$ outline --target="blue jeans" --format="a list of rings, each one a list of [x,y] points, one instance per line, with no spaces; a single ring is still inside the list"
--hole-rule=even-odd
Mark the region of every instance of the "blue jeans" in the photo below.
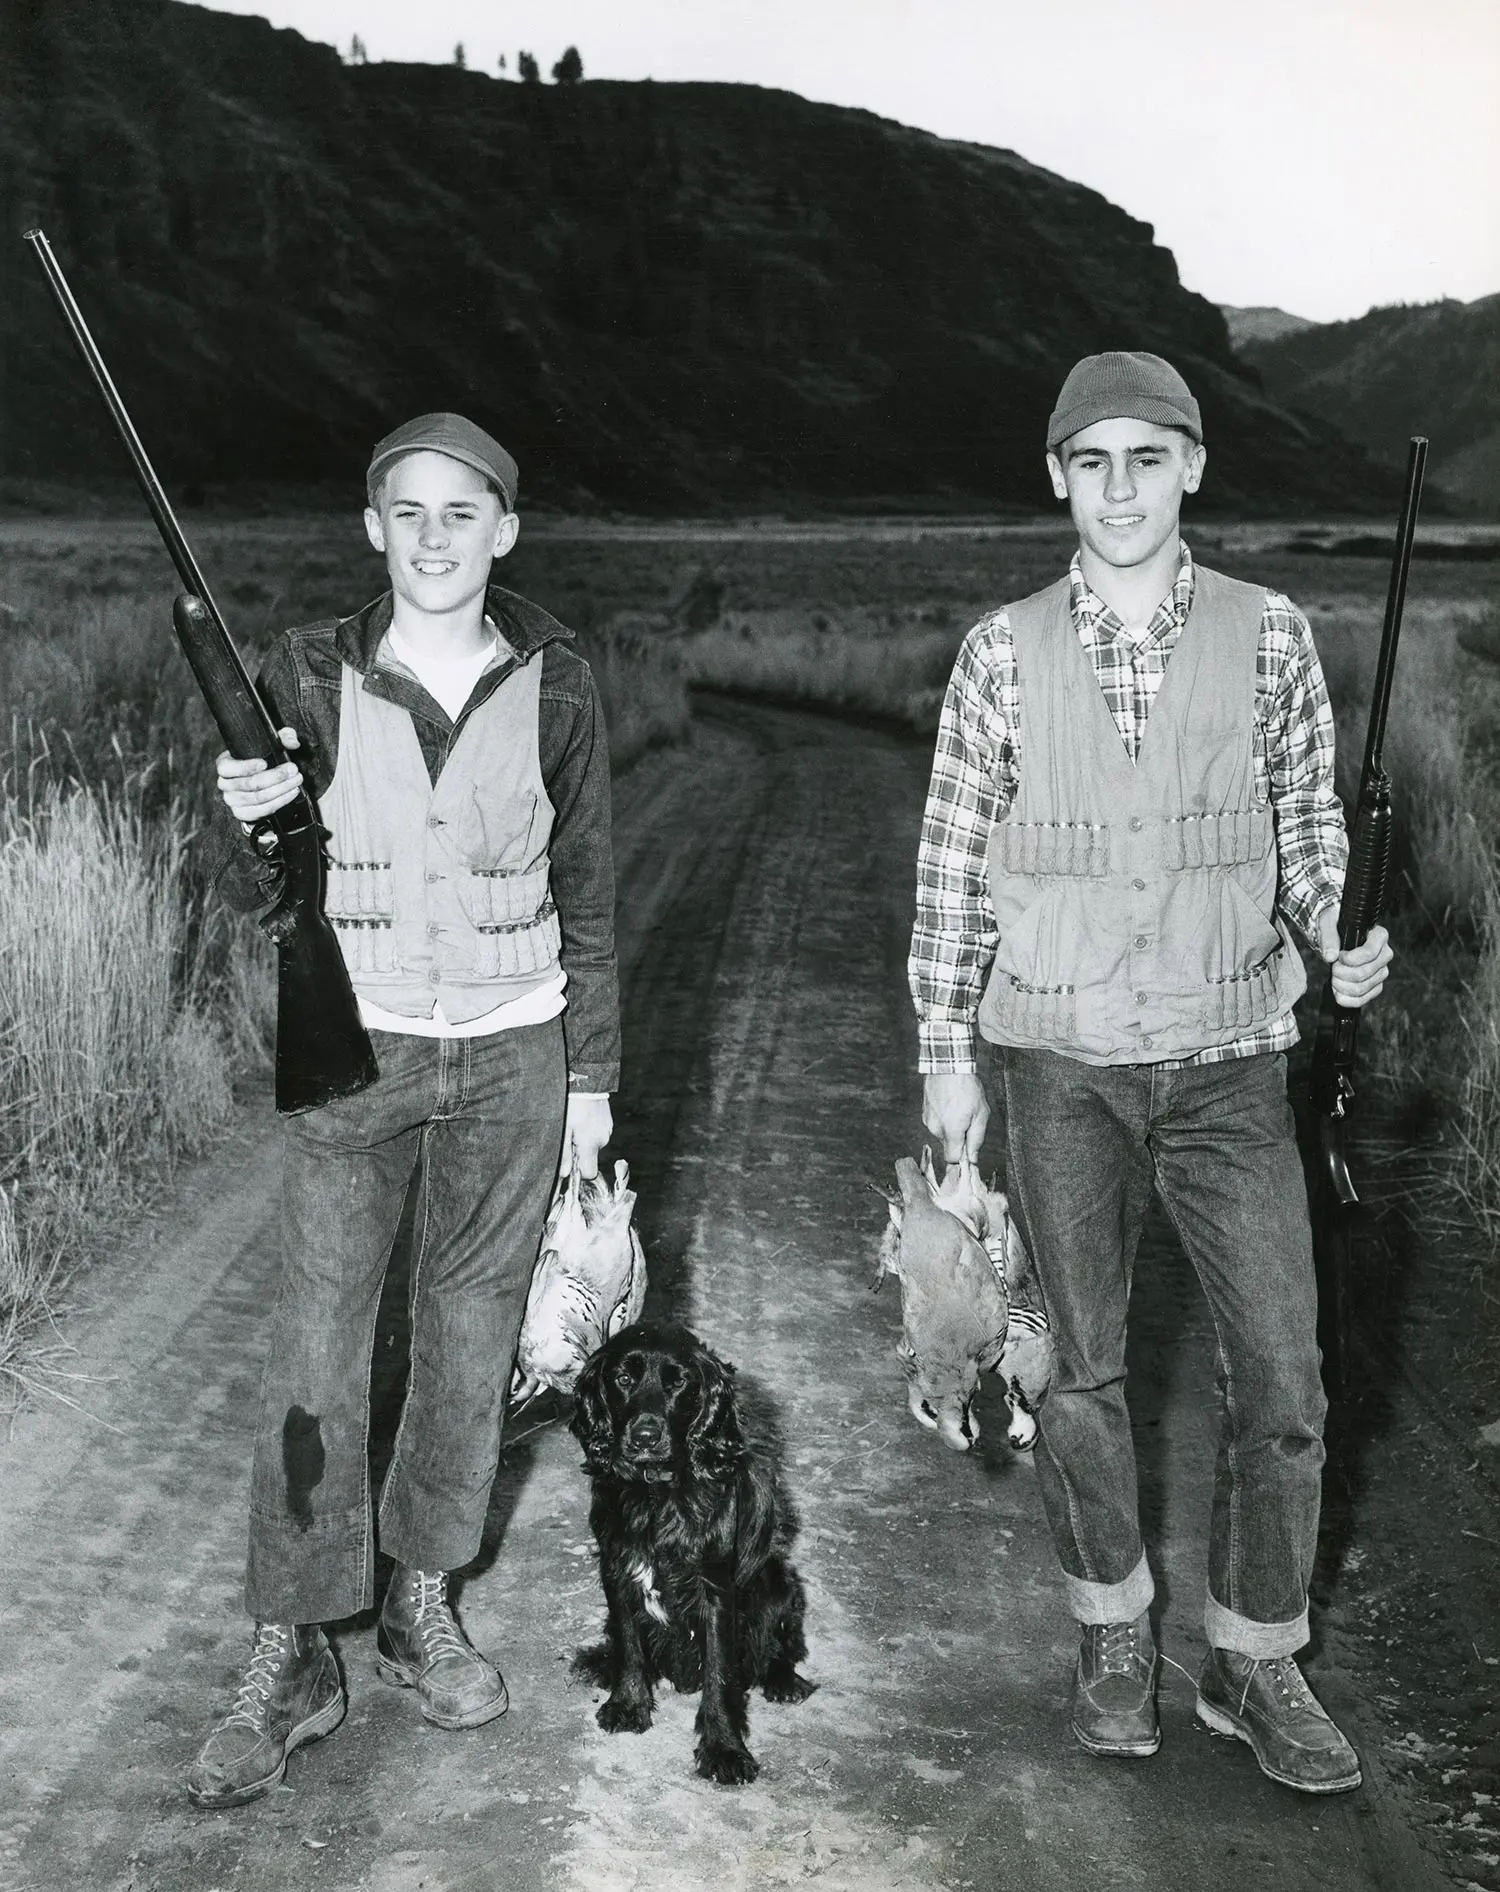
[[[380,1077],[367,1091],[286,1120],[283,1183],[283,1260],[255,1445],[245,1606],[256,1620],[313,1624],[342,1618],[372,1606],[374,1537],[367,1458],[371,1357],[378,1306],[410,1179],[420,1161],[422,1173],[412,1250],[410,1372],[402,1416],[379,1507],[380,1547],[400,1562],[427,1570],[454,1570],[477,1555],[495,1471],[515,1347],[560,1154],[566,1101],[566,1066],[561,1019],[477,1038],[444,1040],[375,1032]]]
[[[1263,1055],[1171,1071],[1148,1065],[1096,1067],[1053,1053],[1006,1048],[1002,1053],[1008,1126],[1010,1199],[1033,1257],[1059,1351],[1056,1377],[1041,1414],[1038,1475],[1073,1614],[1084,1623],[1130,1620],[1147,1608],[1154,1591],[1140,1532],[1134,1450],[1125,1396],[1126,1323],[1134,1260],[1153,1182],[1199,1278],[1215,1322],[1222,1415],[1210,1526],[1206,1626],[1211,1644],[1262,1657],[1291,1654],[1307,1640],[1307,1592],[1317,1543],[1325,1408],[1316,1341],[1316,1297],[1304,1175],[1295,1144],[1283,1055]]]

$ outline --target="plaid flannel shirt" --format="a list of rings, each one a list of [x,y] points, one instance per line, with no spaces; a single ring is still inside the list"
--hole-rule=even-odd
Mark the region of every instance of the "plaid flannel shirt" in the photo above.
[[[976,1068],[977,1011],[999,937],[988,890],[987,847],[993,824],[1007,815],[1019,783],[1021,746],[1020,690],[1010,622],[1002,609],[975,624],[960,649],[945,697],[920,841],[916,916],[908,975],[919,1021],[920,1068],[923,1073],[973,1072]],[[1258,789],[1273,803],[1279,863],[1278,910],[1316,949],[1319,914],[1339,901],[1347,851],[1342,809],[1333,787],[1334,723],[1309,624],[1287,597],[1268,591],[1260,629],[1253,755]],[[1193,557],[1183,542],[1177,578],[1144,634],[1135,638],[1085,581],[1077,553],[1070,568],[1072,620],[1132,761],[1191,604],[1194,587]],[[1230,1043],[1161,1063],[1170,1068],[1288,1049],[1298,1038],[1290,1010]]]

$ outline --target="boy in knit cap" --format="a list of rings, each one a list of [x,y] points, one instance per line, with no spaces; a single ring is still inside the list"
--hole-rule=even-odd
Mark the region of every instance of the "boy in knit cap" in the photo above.
[[[489,581],[517,538],[515,461],[490,435],[457,414],[425,414],[378,443],[367,473],[366,532],[388,567],[390,590],[352,616],[292,629],[276,645],[260,682],[297,760],[275,767],[218,757],[218,781],[230,837],[219,886],[233,905],[252,910],[275,895],[278,870],[258,824],[307,782],[329,835],[327,904],[380,1068],[371,1088],[285,1120],[282,1271],[255,1442],[246,1602],[257,1632],[239,1697],[198,1754],[187,1784],[194,1805],[222,1809],[261,1797],[283,1777],[291,1750],[336,1728],[346,1708],[340,1673],[321,1626],[372,1607],[374,1538],[366,1461],[369,1377],[376,1311],[409,1184],[421,1166],[411,1270],[411,1368],[399,1432],[379,1503],[379,1545],[395,1562],[377,1629],[376,1667],[384,1681],[414,1690],[426,1721],[446,1730],[478,1727],[506,1711],[505,1683],[456,1622],[446,1580],[479,1552],[520,1322],[560,1157],[595,1175],[620,1057],[607,744],[597,691],[567,632],[544,611]]]
[[[1292,1660],[1308,1637],[1307,1593],[1318,1531],[1323,1415],[1307,1198],[1286,1095],[1285,1059],[1306,977],[1288,923],[1328,961],[1339,1001],[1360,1007],[1380,991],[1392,955],[1382,927],[1359,949],[1340,952],[1336,920],[1347,847],[1333,783],[1333,721],[1306,619],[1286,598],[1199,566],[1178,534],[1182,496],[1197,491],[1206,463],[1199,406],[1179,373],[1155,354],[1118,352],[1086,357],[1068,375],[1047,428],[1047,467],[1080,540],[1069,573],[1044,591],[984,618],[965,639],[946,695],[923,828],[910,973],[921,1033],[925,1123],[950,1158],[980,1149],[989,1112],[976,1061],[976,1035],[998,1047],[1006,1108],[1010,1197],[1038,1270],[1059,1353],[1038,1443],[1039,1484],[1082,1641],[1073,1686],[1072,1731],[1092,1754],[1145,1757],[1159,1748],[1151,1576],[1140,1532],[1132,1438],[1124,1395],[1126,1322],[1132,1264],[1153,1185],[1177,1227],[1215,1317],[1224,1411],[1212,1509],[1199,1720],[1248,1743],[1271,1778],[1312,1793],[1357,1787],[1360,1764]]]

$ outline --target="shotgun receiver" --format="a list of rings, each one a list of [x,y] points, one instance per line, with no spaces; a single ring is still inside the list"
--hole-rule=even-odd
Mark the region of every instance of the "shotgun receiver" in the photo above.
[[[322,832],[311,796],[304,790],[260,825],[266,854],[282,867],[282,888],[275,905],[258,922],[278,948],[278,1003],[275,1084],[276,1109],[283,1114],[295,1114],[365,1089],[378,1072],[337,938],[323,911],[326,872]],[[224,741],[236,759],[261,759],[273,766],[287,760],[273,718],[248,674],[42,230],[25,232],[53,296],[90,371],[128,455],[158,529],[185,588],[172,607],[176,633]]]
[[[1399,522],[1338,925],[1340,948],[1345,950],[1362,945],[1383,911],[1393,832],[1391,785],[1382,761],[1384,736],[1428,443],[1424,437],[1411,437],[1403,508]],[[1347,1279],[1348,1211],[1359,1202],[1347,1164],[1346,1134],[1361,1011],[1338,1004],[1329,978],[1323,994],[1309,1083],[1310,1104],[1318,1119],[1320,1145],[1315,1196],[1314,1236],[1319,1278],[1321,1339],[1332,1386],[1340,1387],[1346,1328],[1344,1305]]]

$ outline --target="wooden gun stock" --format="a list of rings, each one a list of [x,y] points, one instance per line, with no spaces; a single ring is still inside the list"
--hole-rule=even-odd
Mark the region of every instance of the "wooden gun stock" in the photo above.
[[[261,924],[279,948],[276,1108],[294,1114],[366,1088],[378,1071],[337,940],[323,913],[325,871],[317,812],[305,791],[268,821],[285,874],[282,895]],[[274,764],[286,759],[274,723],[243,664],[98,349],[42,230],[24,232],[53,297],[105,404],[185,591],[174,606],[174,627],[230,752],[240,759],[258,758]]]

